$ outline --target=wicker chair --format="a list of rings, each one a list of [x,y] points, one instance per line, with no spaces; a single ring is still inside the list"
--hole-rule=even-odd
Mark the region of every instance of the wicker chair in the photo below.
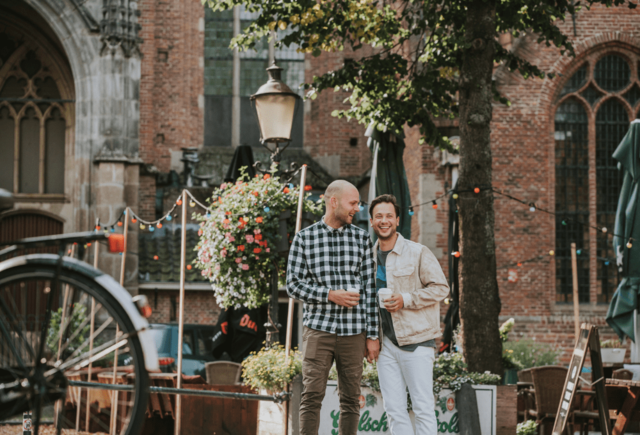
[[[615,379],[632,380],[633,378],[633,372],[627,369],[619,369],[612,372],[612,378]]]
[[[238,363],[225,361],[206,362],[205,367],[207,384],[214,385],[233,385],[238,384],[240,379],[242,366]]]
[[[555,421],[557,411],[559,406],[568,369],[564,367],[554,366],[531,368],[531,374],[534,387],[535,397],[535,409],[528,411],[540,426],[541,433],[549,432]],[[548,430],[545,431],[545,426],[551,426]]]
[[[535,396],[533,390],[533,386],[528,386],[518,385],[518,421],[521,422],[528,420],[531,414],[530,411],[535,409]],[[523,383],[532,384],[533,382],[531,374],[531,368],[518,371],[518,382]]]

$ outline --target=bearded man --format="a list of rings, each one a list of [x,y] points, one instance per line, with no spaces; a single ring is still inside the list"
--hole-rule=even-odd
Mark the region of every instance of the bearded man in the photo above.
[[[300,435],[317,435],[321,405],[325,393],[329,372],[335,360],[338,376],[338,387],[340,403],[339,430],[340,435],[356,435],[360,416],[359,396],[364,357],[376,359],[379,351],[378,330],[378,320],[375,297],[375,265],[372,244],[368,233],[351,223],[360,206],[359,192],[352,184],[339,179],[329,185],[324,195],[326,212],[321,221],[299,232],[294,238],[289,255],[287,274],[287,291],[290,297],[304,302],[303,321],[303,362],[302,366],[303,386],[300,409]]]

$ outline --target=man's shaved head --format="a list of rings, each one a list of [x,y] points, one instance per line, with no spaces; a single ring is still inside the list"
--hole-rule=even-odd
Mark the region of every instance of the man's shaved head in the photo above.
[[[359,209],[359,192],[354,185],[344,180],[336,180],[329,185],[326,190],[324,195],[324,199],[326,206],[326,213],[325,215],[327,224],[336,228],[352,223],[353,218]]]
[[[345,190],[352,189],[357,190],[355,186],[347,181],[343,180],[336,180],[329,185],[326,190],[324,196],[324,201],[328,208],[331,197],[335,197],[339,200],[344,192]]]

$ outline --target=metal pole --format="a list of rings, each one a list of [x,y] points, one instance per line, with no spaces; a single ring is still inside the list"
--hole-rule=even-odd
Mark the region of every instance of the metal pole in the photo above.
[[[296,221],[295,234],[296,234],[301,230],[304,198],[304,188],[306,181],[307,164],[304,164],[301,169],[300,190],[298,204]],[[285,366],[288,362],[291,346],[292,327],[294,310],[294,299],[289,298],[288,305],[287,326],[285,346]]]
[[[124,224],[123,235],[124,243],[121,262],[120,285],[124,288],[126,261],[128,237],[129,213],[129,207],[126,207],[124,213]],[[114,435],[117,433],[118,395],[118,391],[114,391],[112,398],[112,407],[111,414],[112,418],[111,434]],[[116,348],[114,352],[114,364],[112,381],[115,386],[116,381],[118,362],[118,348]],[[116,339],[120,334],[119,326],[116,322]]]
[[[187,189],[182,191],[182,204],[181,245],[180,280],[179,311],[178,346],[177,379],[177,388],[180,389],[182,385],[183,339],[184,313],[185,280],[186,256],[186,235],[187,213]],[[181,396],[176,396],[175,434],[179,435],[181,427]]]
[[[571,243],[571,256],[572,264],[573,286],[573,297],[574,319],[575,335],[575,339],[578,340],[580,333],[579,308],[579,300],[578,279],[577,262],[577,258],[576,243]]]
[[[287,325],[285,345],[285,368],[288,367],[291,343],[293,324],[293,317],[295,305],[293,298],[289,298],[288,303]],[[307,165],[305,163],[301,169],[300,189],[298,203],[295,232],[296,235],[301,230],[305,188],[306,180]],[[288,400],[284,405],[284,434],[288,435],[289,430],[288,426],[289,406]],[[289,385],[285,385],[285,392],[289,393]]]
[[[95,327],[95,298],[91,297],[91,312],[90,333],[89,354],[92,355],[93,353],[93,338]],[[90,390],[87,388],[86,416],[85,421],[85,428],[86,432],[89,432],[90,424]],[[93,264],[94,268],[98,269],[99,248],[99,244],[96,240],[94,250],[94,260]],[[92,371],[92,362],[90,362],[88,368],[88,372],[87,381],[91,383]]]

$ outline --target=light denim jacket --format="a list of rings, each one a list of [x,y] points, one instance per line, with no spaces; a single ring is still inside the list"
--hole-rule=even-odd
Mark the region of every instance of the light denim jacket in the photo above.
[[[394,294],[402,294],[404,305],[402,309],[391,314],[397,340],[400,346],[419,343],[441,336],[440,319],[440,306],[439,302],[448,296],[450,290],[442,269],[436,258],[428,248],[420,244],[405,239],[399,232],[393,249],[388,255],[386,261],[386,268],[387,288],[391,289]],[[377,265],[377,252],[379,245],[379,240],[374,246],[374,257]]]

